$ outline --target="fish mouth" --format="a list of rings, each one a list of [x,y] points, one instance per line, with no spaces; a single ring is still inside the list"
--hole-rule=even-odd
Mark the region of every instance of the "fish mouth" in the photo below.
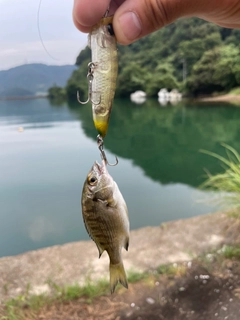
[[[102,164],[99,164],[96,160],[93,165],[92,170],[93,171],[99,174],[100,175],[107,173],[107,170],[105,161],[103,159]]]

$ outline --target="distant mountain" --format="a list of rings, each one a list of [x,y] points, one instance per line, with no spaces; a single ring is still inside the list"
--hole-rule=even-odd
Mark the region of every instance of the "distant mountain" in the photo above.
[[[27,96],[34,95],[45,94],[50,87],[54,85],[60,86],[62,87],[66,86],[67,81],[70,77],[72,73],[77,67],[73,65],[55,66],[50,66],[42,64],[26,64],[6,70],[0,71],[0,97],[21,96]]]

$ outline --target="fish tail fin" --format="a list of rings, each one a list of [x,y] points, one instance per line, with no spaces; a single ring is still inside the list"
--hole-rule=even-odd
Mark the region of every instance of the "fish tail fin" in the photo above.
[[[118,282],[118,281],[126,288],[128,288],[128,283],[126,275],[124,268],[123,263],[121,262],[117,264],[112,264],[110,261],[110,279],[111,293],[113,293]]]

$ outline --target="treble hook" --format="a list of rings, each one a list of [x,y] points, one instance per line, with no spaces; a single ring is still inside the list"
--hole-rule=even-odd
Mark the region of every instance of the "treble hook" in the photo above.
[[[88,72],[87,76],[88,82],[88,99],[84,102],[80,100],[80,95],[78,90],[77,93],[77,99],[80,104],[87,104],[90,100],[91,102],[91,103],[95,105],[99,105],[101,102],[101,94],[98,102],[93,101],[92,94],[93,93],[92,88],[92,84],[94,76],[93,77],[95,64],[92,62],[91,61],[88,65]]]
[[[115,157],[116,159],[116,163],[114,164],[110,164],[107,159],[106,156],[105,152],[103,150],[103,139],[100,134],[97,137],[97,139],[98,147],[101,153],[101,156],[103,160],[107,165],[112,166],[116,166],[118,163],[118,159],[119,158]]]

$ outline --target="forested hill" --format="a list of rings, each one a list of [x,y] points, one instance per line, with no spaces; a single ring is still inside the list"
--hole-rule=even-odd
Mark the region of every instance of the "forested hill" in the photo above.
[[[69,65],[61,66],[51,66],[40,64],[34,63],[36,64],[27,64],[12,68],[8,70],[0,71],[0,97],[19,96],[31,96],[48,92],[48,88],[54,85],[65,86],[74,69],[76,69],[76,66]]]
[[[169,89],[176,88],[194,95],[218,92],[227,91],[235,87],[240,86],[240,30],[235,30],[223,28],[196,18],[182,19],[128,46],[119,46],[119,72],[116,96],[127,96],[135,90],[143,90],[147,92],[148,96],[155,96],[160,88],[164,87]],[[82,99],[86,98],[87,92],[87,65],[90,60],[90,51],[88,47],[82,50],[77,58],[76,63],[79,67],[73,74],[69,80],[66,88],[68,97],[76,97],[76,90],[79,90]],[[186,81],[182,81],[185,77],[183,74],[186,66]]]

